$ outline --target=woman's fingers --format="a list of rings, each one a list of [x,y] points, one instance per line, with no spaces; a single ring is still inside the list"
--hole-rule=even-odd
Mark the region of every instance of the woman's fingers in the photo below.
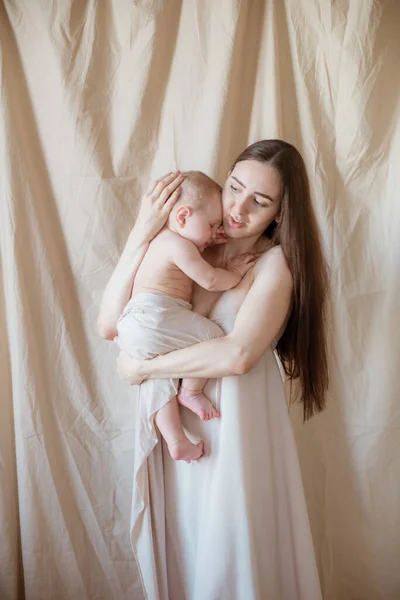
[[[148,195],[149,195],[153,194],[156,187],[159,183],[168,177],[170,177],[171,176],[173,172],[169,172],[167,173],[161,177],[153,181],[152,182],[149,187],[146,193]]]
[[[260,253],[249,253],[245,255],[248,262],[252,262],[257,260],[263,253],[259,252]]]
[[[149,188],[146,193],[147,195],[152,196],[158,196],[161,191],[162,191],[163,187],[163,183],[167,182],[172,181],[175,176],[176,178],[178,171],[173,171],[175,172],[169,172],[157,179],[152,182]]]
[[[157,203],[161,209],[165,207],[163,206],[170,200],[172,195],[179,188],[185,177],[178,171],[173,172],[170,172],[153,182],[146,193],[147,196],[151,198],[153,202]],[[177,196],[176,195],[169,205],[169,211],[177,200]]]
[[[166,213],[169,214],[175,204],[180,196],[182,191],[180,187],[178,187],[169,197],[165,203],[163,208]]]
[[[117,367],[117,372],[119,376],[123,379],[130,385],[136,385],[141,383],[144,379],[139,378],[137,374],[138,365],[140,361],[131,357],[124,351],[122,349],[118,356],[116,361]]]
[[[160,200],[163,204],[166,199],[180,184],[183,180],[183,177],[178,170],[161,179],[157,184],[155,188],[152,193],[153,200]]]
[[[159,203],[161,208],[163,207],[173,193],[179,188],[182,183],[184,179],[183,175],[179,174],[176,178],[174,178],[171,182],[166,184],[166,185],[160,194],[159,199]]]
[[[129,356],[122,350],[121,350],[118,356],[116,361],[117,365],[117,372],[119,376],[123,379],[127,380],[127,360],[129,365]]]

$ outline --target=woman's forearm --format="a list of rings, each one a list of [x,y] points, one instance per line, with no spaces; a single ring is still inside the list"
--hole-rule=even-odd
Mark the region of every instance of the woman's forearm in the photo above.
[[[153,182],[143,197],[135,225],[129,236],[122,254],[103,293],[97,324],[98,334],[107,339],[113,339],[117,334],[117,321],[130,297],[135,276],[151,241],[164,226],[167,221],[171,211],[181,192],[180,185],[185,177],[177,171],[168,174]]]
[[[122,312],[131,295],[134,279],[149,245],[149,242],[144,239],[134,228],[130,234],[124,249],[118,262],[107,284],[102,297],[97,324],[97,328],[100,335],[105,338],[112,340],[117,335],[117,331],[116,327],[118,319]]]
[[[234,338],[228,336],[207,341],[148,360],[142,361],[140,368],[140,375],[145,379],[182,378],[186,377],[213,378],[243,374],[249,370],[249,358],[245,349],[238,344]]]

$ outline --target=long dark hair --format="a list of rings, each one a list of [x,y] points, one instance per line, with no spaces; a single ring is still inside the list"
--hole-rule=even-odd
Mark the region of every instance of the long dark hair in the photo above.
[[[263,140],[253,144],[243,151],[233,164],[232,169],[239,161],[252,160],[268,163],[280,173],[283,185],[283,190],[280,219],[279,223],[273,222],[265,232],[276,244],[280,244],[293,278],[293,297],[292,310],[284,332],[279,341],[276,349],[286,374],[291,381],[298,378],[301,386],[301,398],[303,405],[304,421],[325,408],[325,394],[328,384],[328,375],[325,312],[328,283],[327,267],[324,257],[318,228],[311,201],[310,188],[304,161],[296,148],[290,144],[280,140]]]

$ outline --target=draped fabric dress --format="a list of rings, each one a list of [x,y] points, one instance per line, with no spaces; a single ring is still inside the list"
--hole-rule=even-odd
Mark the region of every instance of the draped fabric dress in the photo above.
[[[192,441],[204,439],[206,456],[189,464],[172,460],[154,425],[154,415],[149,414],[148,408],[157,393],[157,380],[150,380],[148,389],[139,394],[137,407],[136,456],[133,491],[131,539],[147,600],[322,600],[298,458],[279,367],[271,346],[255,367],[244,375],[208,381],[205,391],[221,413],[221,417],[205,423],[186,408],[181,408],[182,422]],[[228,292],[223,295],[210,316],[227,334],[233,328],[237,312],[243,299],[236,295],[233,304]]]

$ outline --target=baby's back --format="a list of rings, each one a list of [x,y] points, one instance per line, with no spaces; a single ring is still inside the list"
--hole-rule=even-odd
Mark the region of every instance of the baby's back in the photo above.
[[[192,295],[193,281],[174,264],[174,256],[181,240],[178,235],[168,229],[164,229],[152,240],[139,268],[135,278],[132,296],[142,293],[152,293],[165,295],[190,302]]]

